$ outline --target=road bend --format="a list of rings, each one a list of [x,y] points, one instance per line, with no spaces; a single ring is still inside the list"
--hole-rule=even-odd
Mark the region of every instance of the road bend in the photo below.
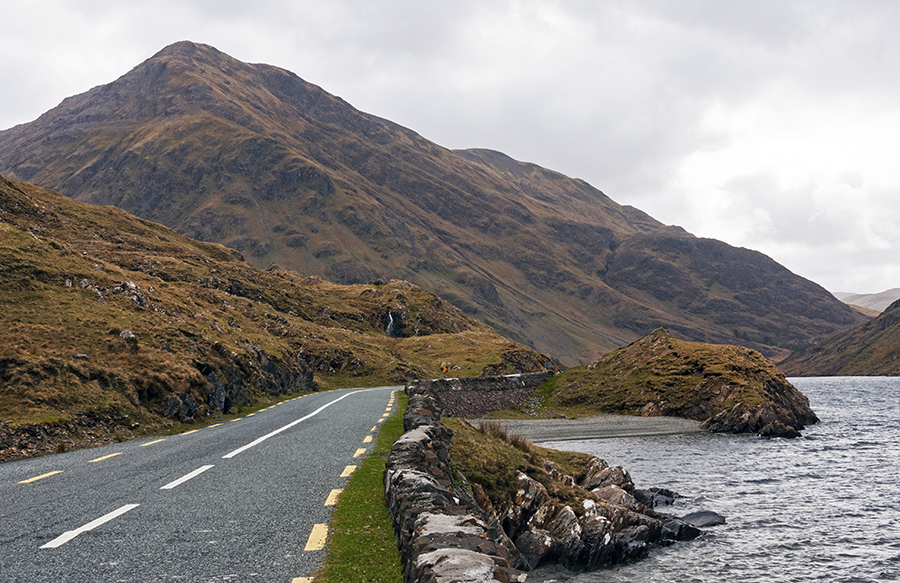
[[[303,582],[320,566],[335,490],[342,489],[361,457],[372,449],[379,425],[396,406],[395,393],[401,386],[313,393],[246,416],[172,436],[149,438],[91,449],[0,464],[0,582],[216,582],[220,581]]]

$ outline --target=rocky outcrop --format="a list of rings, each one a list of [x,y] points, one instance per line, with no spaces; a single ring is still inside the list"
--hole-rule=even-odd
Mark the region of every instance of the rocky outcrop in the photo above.
[[[218,342],[212,346],[213,352],[218,358],[210,362],[194,360],[195,366],[205,378],[208,384],[207,402],[210,408],[229,414],[233,406],[251,404],[252,400],[244,388],[252,387],[274,396],[302,391],[312,391],[316,390],[313,372],[303,359],[297,358],[290,364],[270,355],[264,350],[249,343],[245,343],[246,353],[241,357],[233,353],[229,354]],[[162,414],[168,418],[174,415],[168,404],[177,397],[170,397]],[[182,397],[180,408],[175,412],[181,415],[185,405]]]
[[[453,432],[439,421],[443,412],[439,399],[428,391],[434,384],[412,383],[406,387],[410,398],[404,417],[405,434],[393,445],[385,472],[385,495],[405,564],[404,582],[499,582],[524,581],[527,571],[549,562],[557,562],[574,569],[591,569],[644,556],[652,544],[695,538],[701,531],[688,523],[660,513],[635,498],[635,493],[646,500],[663,501],[668,490],[645,493],[635,489],[628,473],[620,467],[610,468],[604,461],[594,457],[579,484],[572,476],[562,474],[551,461],[545,460],[542,470],[554,488],[575,488],[581,493],[577,507],[557,499],[540,481],[520,471],[518,475],[518,490],[512,503],[496,507],[479,484],[472,484],[454,468],[450,454]]]
[[[674,416],[701,421],[701,428],[716,432],[755,433],[770,437],[796,437],[804,426],[819,421],[805,396],[788,382],[782,373],[757,351],[736,346],[707,344],[680,340],[659,328],[651,334],[625,347],[607,354],[586,366],[566,371],[557,383],[553,404],[564,406],[576,405],[602,413]]]

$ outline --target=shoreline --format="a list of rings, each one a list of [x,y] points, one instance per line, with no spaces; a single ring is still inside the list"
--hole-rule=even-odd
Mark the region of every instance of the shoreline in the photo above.
[[[497,420],[511,434],[520,434],[533,443],[630,437],[658,436],[703,433],[707,432],[699,428],[700,422],[681,418],[660,416],[650,417],[604,414],[585,418],[569,419]],[[470,423],[480,419],[469,419]]]

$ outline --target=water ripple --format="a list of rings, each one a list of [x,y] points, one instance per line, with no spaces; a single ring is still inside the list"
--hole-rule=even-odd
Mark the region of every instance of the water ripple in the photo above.
[[[557,442],[549,446],[586,452],[628,469],[638,487],[663,486],[684,494],[672,510],[675,515],[708,508],[726,516],[727,524],[710,529],[707,537],[655,550],[644,560],[591,573],[573,573],[553,567],[533,572],[528,581],[570,583],[695,582],[699,583],[751,581],[796,582],[867,582],[900,580],[900,525],[898,520],[900,444],[900,377],[848,377],[838,378],[790,379],[807,396],[822,422],[806,430],[802,439],[790,440],[711,434]]]

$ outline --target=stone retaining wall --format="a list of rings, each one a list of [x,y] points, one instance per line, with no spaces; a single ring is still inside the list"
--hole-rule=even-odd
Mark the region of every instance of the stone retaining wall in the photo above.
[[[609,468],[603,460],[592,458],[584,478],[578,484],[572,476],[562,476],[552,462],[544,460],[544,470],[550,478],[567,487],[580,487],[594,496],[585,498],[580,516],[571,507],[554,499],[541,483],[519,472],[519,491],[513,506],[505,510],[495,510],[480,485],[470,486],[463,475],[453,470],[450,457],[452,431],[440,422],[441,415],[470,416],[486,412],[495,405],[478,405],[476,396],[494,396],[499,400],[518,394],[524,384],[543,382],[511,375],[502,379],[445,379],[407,384],[409,402],[404,415],[404,434],[393,445],[384,474],[385,497],[405,565],[404,583],[505,583],[526,581],[527,571],[549,560],[577,570],[592,569],[644,556],[651,545],[690,539],[701,533],[694,525],[652,510],[658,493],[636,490],[627,472],[620,467]],[[444,409],[444,403],[450,403],[451,410]],[[487,388],[502,386],[509,389]]]
[[[556,374],[547,370],[547,372],[516,374],[497,377],[459,378],[412,381],[408,386],[407,391],[413,386],[415,390],[432,395],[436,398],[437,404],[446,416],[466,418],[476,417],[492,412],[523,405],[533,396],[534,388]]]
[[[393,446],[385,470],[385,494],[400,549],[405,561],[404,582],[409,583],[444,583],[448,582],[501,583],[525,581],[526,573],[520,569],[524,564],[516,548],[505,534],[496,515],[479,507],[464,476],[452,473],[449,452],[453,432],[440,422],[442,410],[427,383],[411,383],[407,387],[409,402],[404,417],[404,434]]]

